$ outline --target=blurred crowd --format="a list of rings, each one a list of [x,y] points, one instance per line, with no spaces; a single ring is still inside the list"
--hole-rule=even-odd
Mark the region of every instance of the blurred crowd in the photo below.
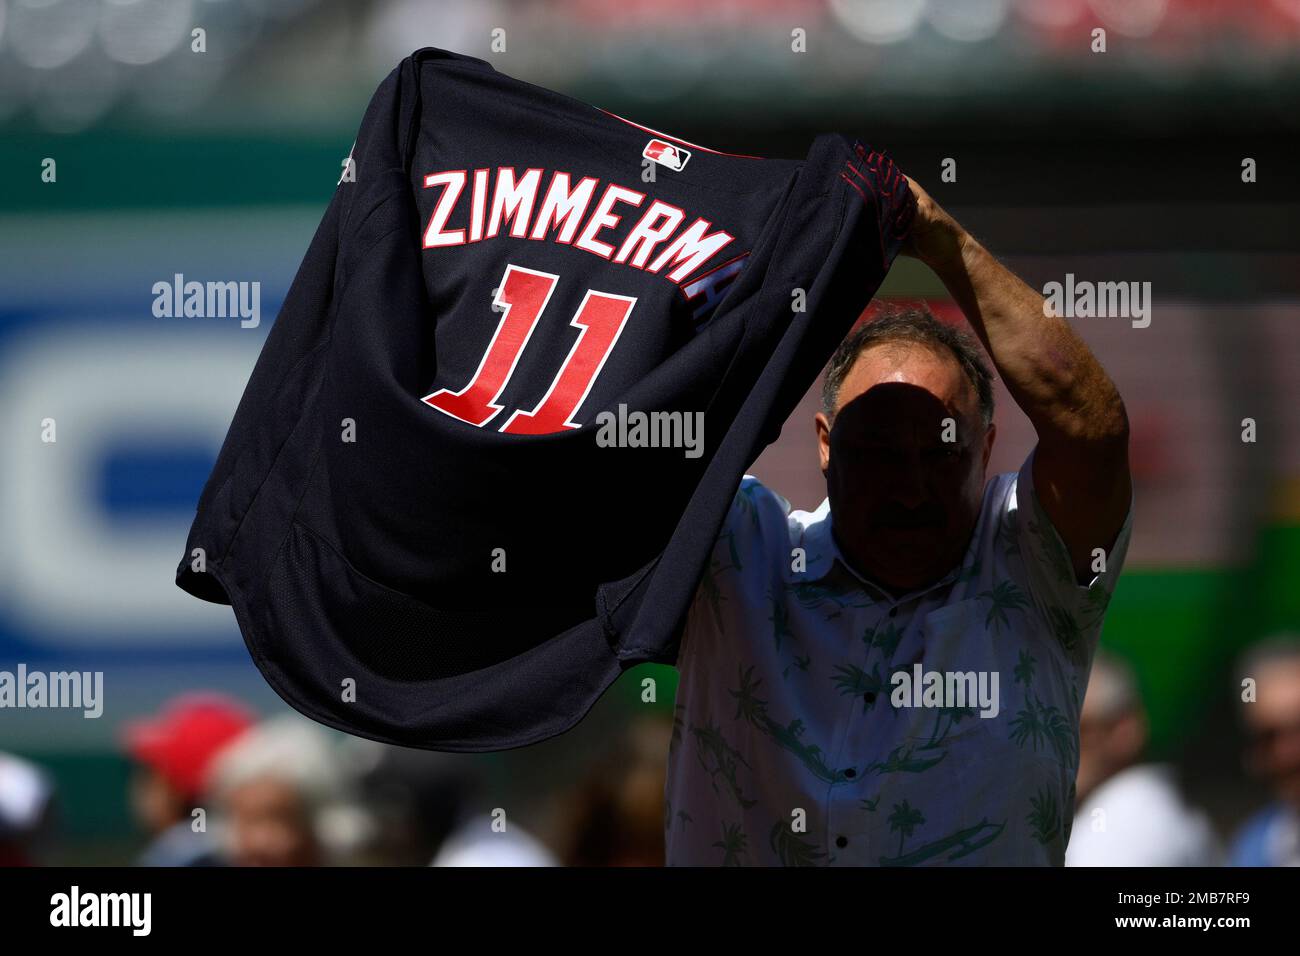
[[[589,776],[554,798],[555,809],[542,837],[519,825],[508,806],[496,806],[479,765],[457,756],[391,746],[335,733],[293,713],[259,719],[237,700],[206,691],[178,696],[150,718],[126,725],[121,736],[122,757],[130,764],[128,801],[142,844],[135,862],[143,866],[311,866],[354,865],[462,866],[657,865],[663,863],[662,812],[665,757],[671,729],[665,720],[647,718],[633,723],[612,751],[594,763]],[[59,795],[49,772],[29,760],[0,752],[0,866],[37,865],[47,860],[59,839]]]
[[[451,755],[394,747],[336,734],[294,714],[260,719],[238,701],[210,692],[176,697],[152,717],[126,725],[121,735],[122,756],[131,766],[129,804],[141,838],[137,863],[144,866],[318,866],[341,865],[488,866],[653,866],[663,864],[663,787],[671,726],[662,716],[634,719],[605,754],[593,761],[585,777],[555,796],[552,819],[532,833],[494,802],[477,766]],[[1232,833],[1218,833],[1205,812],[1185,800],[1175,768],[1148,760],[1148,727],[1139,686],[1128,663],[1103,650],[1098,653],[1083,706],[1076,808],[1066,866],[1300,866],[1300,635],[1277,635],[1250,648],[1238,664],[1236,684],[1243,765],[1257,784],[1263,806]],[[59,840],[58,794],[49,772],[29,760],[0,752],[0,866],[36,865]]]
[[[1144,706],[1132,669],[1122,660],[1102,651],[1097,654],[1084,702],[1080,730],[1080,753],[1075,816],[1066,858],[1066,866],[1300,866],[1300,635],[1285,634],[1269,638],[1249,648],[1237,665],[1235,686],[1243,766],[1267,803],[1222,840],[1204,812],[1185,801],[1174,767],[1147,760],[1148,728]]]

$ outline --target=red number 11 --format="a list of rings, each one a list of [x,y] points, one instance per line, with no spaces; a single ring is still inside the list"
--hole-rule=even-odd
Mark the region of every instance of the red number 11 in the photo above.
[[[509,265],[492,304],[503,313],[492,339],[470,383],[457,392],[442,388],[422,398],[427,404],[455,418],[481,428],[504,408],[497,403],[560,278],[556,275]],[[499,431],[513,434],[545,434],[581,427],[571,419],[587,396],[632,311],[636,298],[588,290],[570,324],[582,330],[545,395],[532,411],[515,410]]]

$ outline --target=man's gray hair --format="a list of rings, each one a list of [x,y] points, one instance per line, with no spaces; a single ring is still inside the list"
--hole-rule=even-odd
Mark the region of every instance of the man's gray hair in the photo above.
[[[939,321],[925,307],[911,306],[883,305],[875,318],[863,323],[843,340],[831,359],[823,385],[822,394],[823,411],[833,420],[837,405],[839,390],[858,357],[867,349],[884,344],[911,344],[924,346],[940,354],[946,352],[952,355],[974,388],[982,422],[986,427],[992,422],[994,410],[994,394],[991,374],[983,359],[980,345],[970,334]]]
[[[336,745],[337,736],[296,715],[283,715],[262,722],[244,733],[220,753],[209,773],[207,793],[222,803],[237,789],[259,780],[277,780],[295,791],[306,808],[315,837],[326,853],[341,857],[361,843],[367,834],[371,822],[357,804],[353,776]]]

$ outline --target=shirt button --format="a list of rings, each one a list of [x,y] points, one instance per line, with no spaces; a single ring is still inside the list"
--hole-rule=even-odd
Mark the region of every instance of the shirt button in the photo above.
[[[856,777],[856,770],[852,768],[848,768],[843,771],[846,778],[852,779]]]
[[[898,611],[897,607],[892,607],[889,612],[889,616],[892,618],[897,616]]]
[[[873,704],[877,696],[875,692],[866,692],[864,695],[865,702],[868,704]]]
[[[836,846],[839,848],[843,848],[847,846],[848,842],[847,838],[843,836],[839,836],[836,840]]]

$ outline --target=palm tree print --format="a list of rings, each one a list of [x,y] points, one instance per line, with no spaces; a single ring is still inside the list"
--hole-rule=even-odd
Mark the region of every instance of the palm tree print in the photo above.
[[[1023,748],[1026,743],[1031,743],[1036,753],[1041,743],[1046,742],[1054,750],[1059,761],[1071,767],[1076,761],[1073,729],[1070,723],[1055,705],[1045,705],[1031,693],[1026,693],[1026,707],[1019,710],[1011,723],[1011,739]]]
[[[1019,650],[1018,662],[1014,669],[1014,682],[1021,684],[1028,690],[1033,679],[1036,660],[1026,650]]]
[[[974,708],[969,706],[963,707],[936,707],[936,719],[935,726],[928,741],[919,748],[923,750],[938,747],[948,735],[956,724],[966,717],[974,716],[976,712]],[[946,718],[947,724],[943,724]]]
[[[1011,581],[1004,580],[997,583],[993,588],[983,591],[978,595],[978,599],[986,599],[991,601],[985,624],[986,629],[992,626],[995,633],[1000,633],[1003,626],[1010,626],[1008,612],[1026,609],[1029,605],[1027,597],[1021,589]]]
[[[1058,606],[1048,607],[1048,622],[1054,636],[1062,648],[1068,653],[1072,654],[1078,646],[1082,635],[1080,627],[1074,616],[1065,609]]]
[[[796,654],[792,654],[790,662],[783,669],[782,674],[783,678],[787,678],[793,670],[797,670],[803,673],[807,673],[811,662],[811,654],[801,657]]]
[[[776,745],[793,754],[815,778],[833,784],[844,784],[849,778],[844,771],[831,768],[826,764],[820,746],[804,743],[801,739],[805,729],[803,722],[800,718],[793,719],[786,725],[782,725],[767,714],[767,701],[758,697],[758,689],[763,681],[752,679],[753,665],[747,669],[741,665],[739,669],[740,687],[727,692],[737,700],[736,719],[744,719],[762,733],[771,738]]]
[[[789,612],[783,601],[779,600],[775,594],[768,592],[767,596],[771,609],[771,613],[767,619],[773,626],[773,634],[775,649],[779,655],[781,649],[784,637],[793,637],[793,632],[790,627],[789,618]]]
[[[970,854],[994,841],[1005,829],[1005,822],[996,824],[989,822],[986,818],[976,825],[960,829],[949,835],[926,843],[904,855],[893,857],[880,857],[878,863],[883,866],[912,866],[952,850],[946,861],[952,861]]]
[[[782,645],[785,638],[790,638],[794,644],[798,642],[790,623],[789,609],[781,595],[768,591],[766,595],[772,611],[767,620],[772,623],[774,643],[778,657],[781,657]],[[793,671],[807,672],[812,656],[807,654],[802,657],[792,649],[788,660],[782,671],[783,678],[788,678]]]
[[[833,680],[841,695],[863,697],[863,713],[867,712],[873,707],[878,695],[885,693],[885,684],[880,674],[878,663],[873,666],[871,674],[856,665],[837,665],[834,670]]]
[[[725,540],[728,547],[728,555],[731,561],[731,566],[737,571],[743,571],[743,566],[738,548],[736,542],[736,533],[734,528],[730,528],[719,535],[717,540],[719,544]]]
[[[818,846],[794,833],[788,822],[777,819],[769,834],[769,844],[784,866],[812,866],[825,857],[824,853],[818,850]]]
[[[1051,746],[1060,761],[1068,765],[1073,765],[1075,760],[1075,739],[1073,726],[1055,705],[1047,705],[1034,695],[1031,688],[1036,661],[1028,652],[1021,650],[1014,671],[1014,682],[1025,686],[1025,706],[1019,710],[1011,723],[1010,738],[1023,748],[1026,743],[1031,743],[1035,752],[1044,741]]]
[[[1072,824],[1077,807],[1076,803],[1077,799],[1077,789],[1075,780],[1071,780],[1069,789],[1066,800],[1067,811],[1064,817],[1063,840],[1064,844],[1068,846],[1069,841],[1072,830]]]
[[[740,856],[747,852],[747,839],[739,824],[724,824],[722,840],[713,842],[712,846],[723,850],[722,866],[740,866]]]
[[[867,647],[880,650],[886,660],[892,659],[903,636],[903,631],[894,624],[893,620],[888,619],[882,623],[867,629],[863,636],[863,640]]]
[[[760,486],[758,482],[743,482],[733,500],[733,507],[738,514],[749,519],[755,532],[761,531],[761,529],[755,497]]]
[[[1062,583],[1068,583],[1072,588],[1077,582],[1072,560],[1053,527],[1030,519],[1027,526],[1032,534],[1038,539],[1040,551],[1046,555],[1051,563],[1053,572]]]
[[[893,749],[885,761],[874,762],[867,765],[863,772],[883,774],[903,772],[916,773],[925,771],[941,762],[947,755],[947,751],[939,752],[937,756],[922,758],[914,756],[915,748],[910,746],[905,750],[900,746]]]
[[[829,621],[841,616],[843,610],[847,608],[859,609],[869,607],[872,602],[864,593],[851,587],[840,586],[818,583],[802,582],[790,586],[798,603],[803,607],[810,610],[817,610],[826,602],[832,602],[837,608],[824,616]]]
[[[684,719],[685,715],[686,705],[682,703],[676,703],[674,709],[674,714],[672,722],[672,729],[669,750],[670,755],[674,752],[676,748],[683,740],[685,728]]]
[[[744,798],[737,777],[740,765],[752,769],[743,756],[726,742],[720,730],[714,726],[699,727],[692,725],[689,731],[694,735],[697,745],[697,759],[708,774],[715,793],[720,792],[716,778],[721,777],[730,792],[740,806],[746,809],[755,805],[757,801]]]
[[[889,831],[900,833],[900,841],[898,853],[901,857],[905,840],[913,834],[916,827],[925,823],[925,818],[919,810],[912,808],[905,798],[901,803],[895,804],[892,811],[887,820]]]
[[[1045,845],[1061,835],[1062,827],[1061,818],[1055,797],[1048,790],[1040,788],[1035,796],[1030,798],[1031,810],[1026,819],[1030,825],[1032,834],[1037,841]]]
[[[717,630],[720,634],[724,629],[721,605],[727,600],[722,593],[717,581],[717,575],[727,568],[716,559],[712,558],[701,576],[698,593],[712,613]]]
[[[756,726],[766,718],[766,700],[758,697],[758,690],[763,681],[753,679],[753,665],[745,669],[742,664],[738,674],[740,687],[729,692],[737,701],[737,711],[734,719],[743,718]]]
[[[1016,513],[1012,512],[1007,514],[999,524],[996,534],[996,541],[1002,549],[1004,557],[1009,557],[1018,550],[1018,545],[1016,533]]]
[[[1083,606],[1078,614],[1084,628],[1090,630],[1100,625],[1112,595],[1103,585],[1098,584],[1087,591],[1083,601]]]

